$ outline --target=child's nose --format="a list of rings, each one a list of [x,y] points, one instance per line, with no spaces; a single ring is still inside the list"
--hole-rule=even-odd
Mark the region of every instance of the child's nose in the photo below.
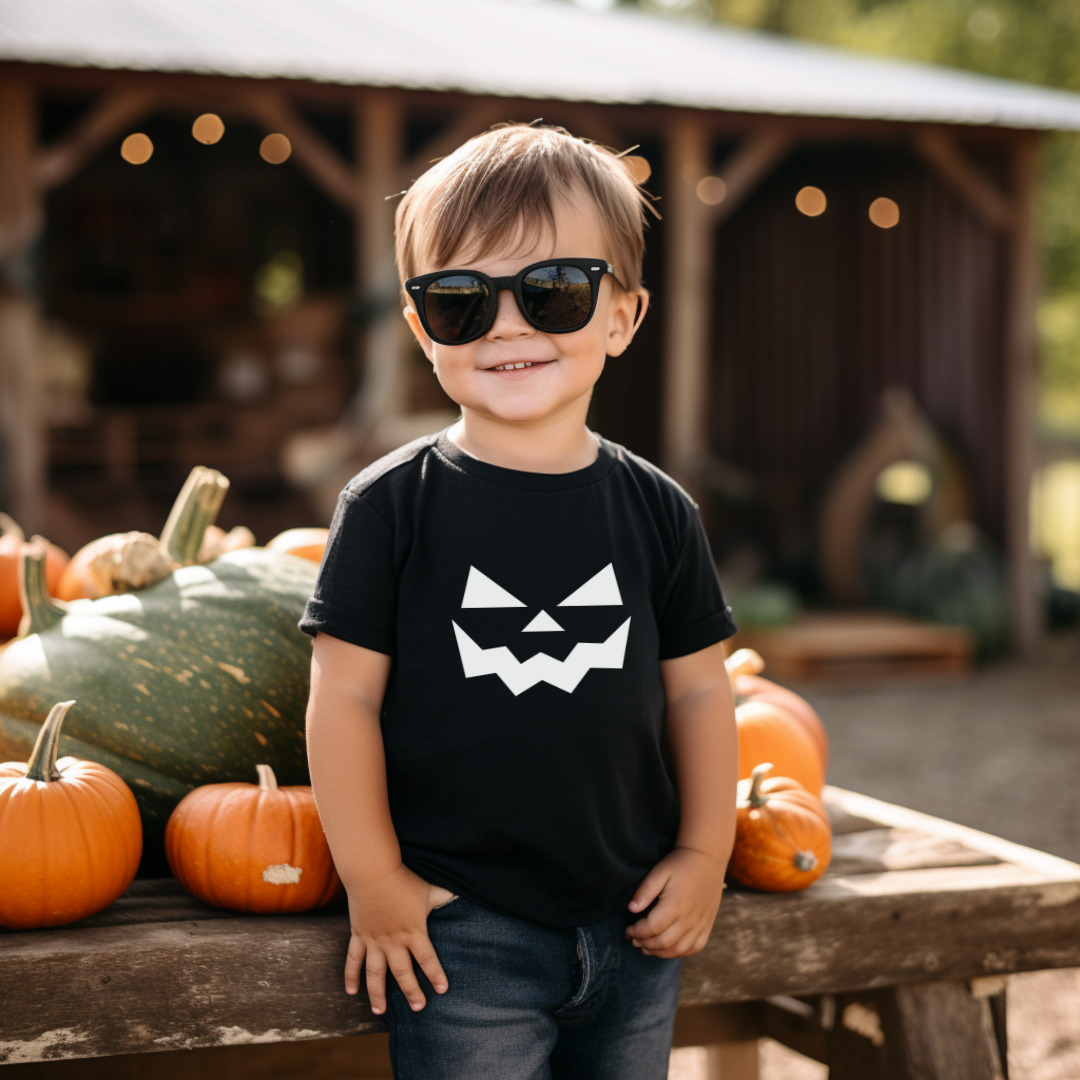
[[[503,290],[498,293],[496,317],[488,334],[488,339],[503,340],[532,336],[536,331],[523,317],[512,291]]]

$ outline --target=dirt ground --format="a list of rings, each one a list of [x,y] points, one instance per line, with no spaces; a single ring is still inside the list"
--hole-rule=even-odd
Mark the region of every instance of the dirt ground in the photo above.
[[[828,729],[832,754],[827,778],[837,785],[945,818],[1080,862],[1080,638],[1053,639],[1039,661],[1002,661],[960,682],[852,688],[796,686],[818,709]],[[1076,970],[1015,975],[1008,984],[1010,1080],[1078,1080],[1080,1076],[1080,969]],[[761,1080],[826,1080],[827,1069],[766,1040],[761,1047]],[[695,1080],[691,1061],[681,1062],[687,1080]]]

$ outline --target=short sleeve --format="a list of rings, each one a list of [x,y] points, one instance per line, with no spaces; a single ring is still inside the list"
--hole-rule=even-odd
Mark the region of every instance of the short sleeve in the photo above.
[[[396,639],[397,579],[394,564],[394,537],[392,528],[365,499],[345,490],[339,498],[314,592],[299,623],[300,630],[313,636],[320,632],[387,655],[394,655]]]
[[[738,628],[723,594],[706,535],[696,509],[690,516],[677,559],[665,583],[665,588],[658,605],[659,659],[670,659],[691,654],[725,639],[736,633]]]

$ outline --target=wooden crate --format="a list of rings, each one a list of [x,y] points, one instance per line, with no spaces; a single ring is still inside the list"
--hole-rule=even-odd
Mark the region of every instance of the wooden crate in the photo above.
[[[971,670],[974,649],[971,632],[965,627],[933,624],[886,612],[858,611],[806,613],[789,625],[772,629],[746,629],[730,640],[728,649],[753,648],[765,659],[766,673],[783,679],[824,679],[844,681],[874,680],[920,676],[960,676]]]

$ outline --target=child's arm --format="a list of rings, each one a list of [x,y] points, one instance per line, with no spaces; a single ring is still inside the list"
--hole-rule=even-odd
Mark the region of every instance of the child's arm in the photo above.
[[[626,933],[645,953],[668,958],[699,952],[706,943],[720,903],[725,872],[734,842],[738,755],[732,691],[725,667],[722,645],[718,643],[690,655],[660,662],[667,704],[666,723],[675,763],[680,801],[680,821],[675,850],[658,863],[642,881],[629,904],[631,911],[642,911],[658,896],[659,900],[648,916],[627,927]]]
[[[357,993],[361,966],[366,958],[366,982],[373,1013],[385,1011],[385,980],[388,967],[415,1010],[426,1003],[412,968],[413,955],[438,992],[445,992],[448,982],[426,932],[427,912],[453,895],[425,881],[404,866],[388,807],[384,748],[381,735],[380,712],[392,658],[319,632],[315,639],[307,720],[307,745],[313,792],[335,864],[348,894],[352,932],[345,969],[346,992]]]

